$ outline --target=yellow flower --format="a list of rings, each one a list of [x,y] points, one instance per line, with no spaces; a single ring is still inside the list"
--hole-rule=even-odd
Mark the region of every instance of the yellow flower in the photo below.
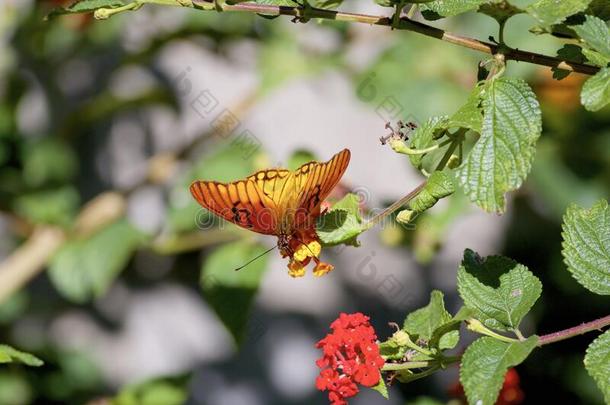
[[[314,240],[309,243],[310,244],[305,245],[301,244],[298,248],[293,255],[294,260],[299,262],[303,262],[308,257],[318,257],[321,251],[321,246],[319,242]]]
[[[295,278],[302,277],[305,275],[305,268],[303,264],[297,261],[291,261],[288,265],[289,272],[288,273],[291,277]]]
[[[313,270],[313,272],[314,276],[318,277],[323,276],[323,275],[328,273],[334,269],[334,266],[330,264],[322,262],[318,262]]]

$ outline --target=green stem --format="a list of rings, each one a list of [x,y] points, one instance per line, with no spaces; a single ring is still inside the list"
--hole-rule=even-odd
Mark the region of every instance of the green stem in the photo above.
[[[464,136],[467,130],[468,129],[461,128],[460,130],[456,131],[457,132],[450,137],[452,138],[450,141],[451,143],[449,147],[446,151],[441,160],[438,164],[435,170],[438,171],[442,171],[453,154],[458,146],[463,142]]]
[[[284,15],[296,17],[303,17],[304,7],[299,6],[291,7],[250,3],[230,4],[221,4],[217,5],[212,2],[194,2],[190,0],[138,0],[118,8],[104,10],[115,10],[110,14],[117,14],[119,8],[123,11],[132,10],[143,4],[157,4],[175,6],[188,7],[205,11],[216,11],[216,6],[223,11],[238,11],[272,15]],[[493,55],[498,54],[499,45],[453,34],[437,28],[406,18],[400,18],[399,23],[394,29],[415,32],[425,36],[432,37],[457,45]],[[505,48],[503,52],[507,60],[514,60],[592,75],[596,74],[600,69],[597,67],[521,50]],[[391,18],[380,16],[343,12],[307,7],[306,18],[324,19],[384,26],[392,26],[393,22]]]
[[[382,367],[381,371],[397,371],[404,370],[421,368],[425,368],[437,364],[433,361],[412,361],[414,362],[396,363],[387,363]]]
[[[379,223],[385,218],[394,212],[402,207],[415,197],[416,197],[421,190],[426,186],[427,182],[428,181],[424,181],[414,189],[406,195],[392,204],[383,211],[367,221],[363,226],[363,230],[368,230]]]
[[[452,142],[453,141],[449,139],[444,141],[439,144],[435,144],[427,148],[423,149],[413,149],[408,147],[405,142],[401,140],[392,142],[390,140],[390,145],[395,152],[408,155],[416,155],[425,154],[431,152]]]
[[[501,335],[489,329],[482,324],[479,320],[472,318],[465,320],[468,329],[474,332],[482,334],[496,339],[502,341],[509,343],[514,343],[520,341],[518,339],[514,339],[506,336]]]

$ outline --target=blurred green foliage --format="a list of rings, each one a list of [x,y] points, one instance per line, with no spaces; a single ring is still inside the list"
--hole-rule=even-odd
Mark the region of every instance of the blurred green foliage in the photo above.
[[[188,194],[188,184],[196,178],[232,181],[265,167],[265,148],[244,158],[238,145],[207,133],[199,134],[200,143],[175,154],[183,171],[164,185],[165,219],[159,234],[147,235],[127,220],[123,211],[116,221],[83,238],[74,231],[82,206],[100,193],[116,187],[99,166],[109,167],[105,149],[113,122],[157,107],[177,116],[183,112],[174,80],[159,67],[156,59],[169,45],[186,41],[214,53],[217,58],[231,62],[229,48],[239,40],[251,41],[257,48],[257,102],[295,80],[337,70],[351,81],[354,95],[367,108],[376,109],[391,97],[401,107],[400,118],[424,123],[434,115],[452,114],[466,104],[465,112],[448,118],[479,133],[481,117],[471,112],[480,106],[477,88],[469,97],[481,55],[431,38],[400,32],[377,38],[375,55],[352,65],[353,49],[361,34],[342,22],[319,22],[315,28],[330,34],[337,44],[320,52],[307,47],[300,27],[241,13],[184,13],[167,27],[156,31],[137,47],[127,42],[134,14],[121,15],[102,22],[85,15],[43,19],[57,2],[37,1],[20,6],[0,5],[0,28],[10,41],[0,44],[0,209],[15,227],[2,234],[2,245],[17,246],[35,226],[57,225],[66,231],[68,241],[50,262],[49,271],[0,305],[0,341],[21,348],[18,319],[38,320],[45,326],[75,307],[111,328],[116,326],[95,303],[116,280],[144,290],[152,283],[134,268],[134,253],[156,251],[158,240],[171,240],[178,248],[166,251],[173,271],[163,280],[196,290],[200,277],[202,296],[239,344],[247,334],[250,307],[270,261],[268,255],[251,264],[246,271],[231,271],[263,251],[263,247],[242,236],[209,240],[192,235],[225,235],[233,230],[214,224],[209,230],[199,231],[198,224],[212,222]],[[526,28],[541,23],[540,32],[580,33],[585,42],[569,52],[603,68],[597,76],[588,79],[583,101],[589,112],[580,107],[580,88],[585,78],[572,74],[560,82],[552,80],[547,70],[510,62],[508,70],[524,75],[540,102],[545,122],[530,175],[511,204],[502,253],[529,267],[546,289],[531,318],[537,329],[549,331],[576,324],[610,308],[607,303],[572,282],[561,261],[561,218],[570,203],[589,208],[596,200],[610,196],[610,111],[605,101],[608,97],[608,51],[605,33],[590,35],[602,20],[581,26],[565,19],[572,11],[552,8],[554,18],[519,19],[519,30],[507,25],[505,37],[522,44],[533,38]],[[68,352],[47,334],[24,346],[46,362],[37,369],[3,368],[0,373],[0,404],[51,403],[83,403],[95,398],[111,398],[118,405],[182,404],[188,395],[185,380],[155,380],[117,390],[106,382],[98,364],[83,353]],[[549,348],[519,368],[528,401],[602,403],[599,393],[571,354],[582,350],[591,339]],[[458,189],[443,205],[415,217],[415,229],[400,229],[399,243],[413,250],[417,260],[430,268],[452,224],[473,209]],[[328,230],[328,244],[355,242],[363,224],[357,202],[350,195],[327,215],[341,216],[350,226],[338,233],[336,228]],[[112,91],[112,82],[123,69],[136,66],[152,77],[152,85],[145,91],[119,96]],[[472,12],[443,22],[455,31],[475,30],[481,39],[497,33],[489,29],[492,18]],[[421,6],[431,19],[477,8],[482,1],[437,2]],[[609,19],[607,1],[578,2],[601,18]],[[292,169],[316,157],[307,151],[297,151],[288,164]],[[425,123],[412,138],[409,146],[426,147],[417,143],[424,134]],[[335,8],[341,1],[316,1],[312,6]],[[561,42],[544,37],[539,42],[560,48]],[[91,78],[79,84],[71,76],[80,72]],[[435,297],[442,318],[447,318],[442,298]],[[433,404],[436,400],[421,398],[412,403]],[[554,385],[552,392],[541,392],[540,387]],[[445,394],[424,386],[438,397]],[[193,268],[201,269],[200,276],[193,275]],[[144,178],[133,189],[148,183]],[[192,253],[203,250],[203,259]],[[39,363],[26,355],[26,362]],[[133,190],[122,190],[127,198]],[[214,246],[228,239],[232,243]],[[533,7],[540,11],[545,3]]]

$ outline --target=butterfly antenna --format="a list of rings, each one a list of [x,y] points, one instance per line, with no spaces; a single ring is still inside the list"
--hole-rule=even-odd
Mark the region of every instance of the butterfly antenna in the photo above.
[[[248,265],[266,254],[270,252],[274,249],[277,248],[277,245],[269,249],[250,260],[246,263],[243,265],[239,267],[234,269],[234,271],[238,271],[242,269]]]

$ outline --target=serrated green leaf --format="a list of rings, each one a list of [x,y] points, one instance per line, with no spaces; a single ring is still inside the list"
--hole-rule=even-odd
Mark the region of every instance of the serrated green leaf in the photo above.
[[[606,403],[610,403],[610,330],[607,330],[606,332],[596,338],[587,348],[584,360],[585,367],[590,376],[595,380],[599,388],[603,393]]]
[[[585,10],[588,6],[591,0],[572,0],[568,1],[546,0],[539,0],[525,8],[526,11],[543,25],[548,26],[562,22],[569,16]]]
[[[2,344],[0,344],[0,363],[12,363],[16,362],[25,364],[25,365],[37,367],[43,365],[43,361],[31,354],[17,350],[10,346]]]
[[[432,146],[443,131],[448,128],[449,120],[448,116],[435,116],[430,118],[423,124],[416,129],[409,137],[408,146],[413,149],[421,150]],[[424,155],[418,154],[420,155],[408,155],[413,167],[420,168]]]
[[[610,103],[610,68],[604,68],[586,81],[583,86],[581,92],[581,103],[588,111],[598,111],[609,103]]]
[[[523,318],[529,311],[541,294],[542,286],[538,278],[533,275],[526,267],[508,258],[500,256],[491,256],[483,259],[470,249],[464,251],[464,258],[459,268],[457,277],[458,291],[466,306],[475,311],[477,318],[488,327],[503,330],[513,330],[517,328]]]
[[[584,23],[577,25],[572,25],[570,26],[582,40],[583,40],[592,48],[608,58],[610,58],[610,32],[606,22],[594,16],[586,15]]]
[[[374,390],[381,394],[385,399],[389,398],[387,386],[386,385],[383,377],[382,375],[379,381],[375,386],[374,386],[370,388]]]
[[[589,210],[581,208],[573,204],[569,206],[564,216],[562,228],[563,241],[562,246],[562,253],[564,257],[564,261],[573,277],[584,287],[595,293],[603,295],[610,295],[610,209],[606,200],[599,200]]]
[[[113,8],[123,6],[126,2],[119,0],[82,0],[74,2],[70,7],[60,7],[56,8],[49,13],[45,18],[47,19],[56,17],[64,14],[87,13],[92,12],[100,8]]]
[[[490,337],[481,337],[470,345],[466,350],[462,358],[460,369],[460,381],[463,386],[469,404],[486,405],[491,405],[495,404],[506,373],[508,369],[522,363],[536,346],[538,340],[538,336],[532,336],[522,342],[506,343]]]
[[[420,339],[430,343],[430,347],[438,348],[440,350],[445,350],[455,347],[459,339],[459,332],[457,329],[459,326],[459,322],[448,325],[452,320],[452,316],[445,308],[444,300],[442,292],[435,290],[431,292],[429,305],[412,312],[408,315],[404,322],[403,329],[414,339]],[[444,328],[445,324],[449,327]]]
[[[428,305],[410,313],[406,318],[403,325],[403,329],[411,336],[416,339],[422,339],[426,341],[430,340],[434,331],[439,327],[448,322],[452,319],[451,314],[445,309],[443,293],[437,290],[433,290],[430,295],[430,300]]]
[[[364,231],[362,220],[360,213],[358,196],[350,193],[346,195],[343,199],[334,204],[332,208],[325,214],[318,218],[316,227],[316,231],[323,245],[330,246],[341,244],[345,244],[355,246],[359,246],[357,236]]]
[[[484,85],[482,83],[478,83],[471,92],[465,104],[461,107],[450,117],[448,126],[455,127],[467,128],[479,133],[481,132],[483,116],[481,94],[484,89]]]
[[[103,295],[120,272],[126,265],[134,252],[143,240],[144,236],[125,220],[119,220],[85,240],[76,240],[66,243],[55,255],[51,261],[48,274],[53,284],[64,297],[76,302],[81,303]]]
[[[610,58],[605,56],[598,52],[590,49],[585,48],[582,49],[582,53],[588,62],[594,65],[602,68],[608,66],[610,63]]]
[[[455,192],[455,186],[453,176],[446,171],[435,171],[430,176],[425,186],[408,204],[409,209],[417,213],[423,212],[435,205],[439,200],[450,195]]]
[[[541,114],[539,105],[535,95],[523,79],[501,77],[491,81],[485,89],[482,97],[484,115],[481,136],[463,163],[457,170],[458,179],[464,190],[471,200],[487,211],[503,212],[505,208],[505,193],[520,187],[530,170],[535,152],[535,144],[541,132]]]
[[[490,1],[488,0],[437,0],[420,5],[422,11],[431,11],[443,17],[453,16],[477,9],[481,5]]]
[[[249,264],[247,268],[239,271],[234,270],[262,253],[267,249],[263,246],[245,241],[239,241],[223,245],[216,249],[205,261],[202,266],[200,283],[207,301],[239,346],[244,338],[249,317],[250,309],[262,278],[266,270],[269,256],[265,255]]]

